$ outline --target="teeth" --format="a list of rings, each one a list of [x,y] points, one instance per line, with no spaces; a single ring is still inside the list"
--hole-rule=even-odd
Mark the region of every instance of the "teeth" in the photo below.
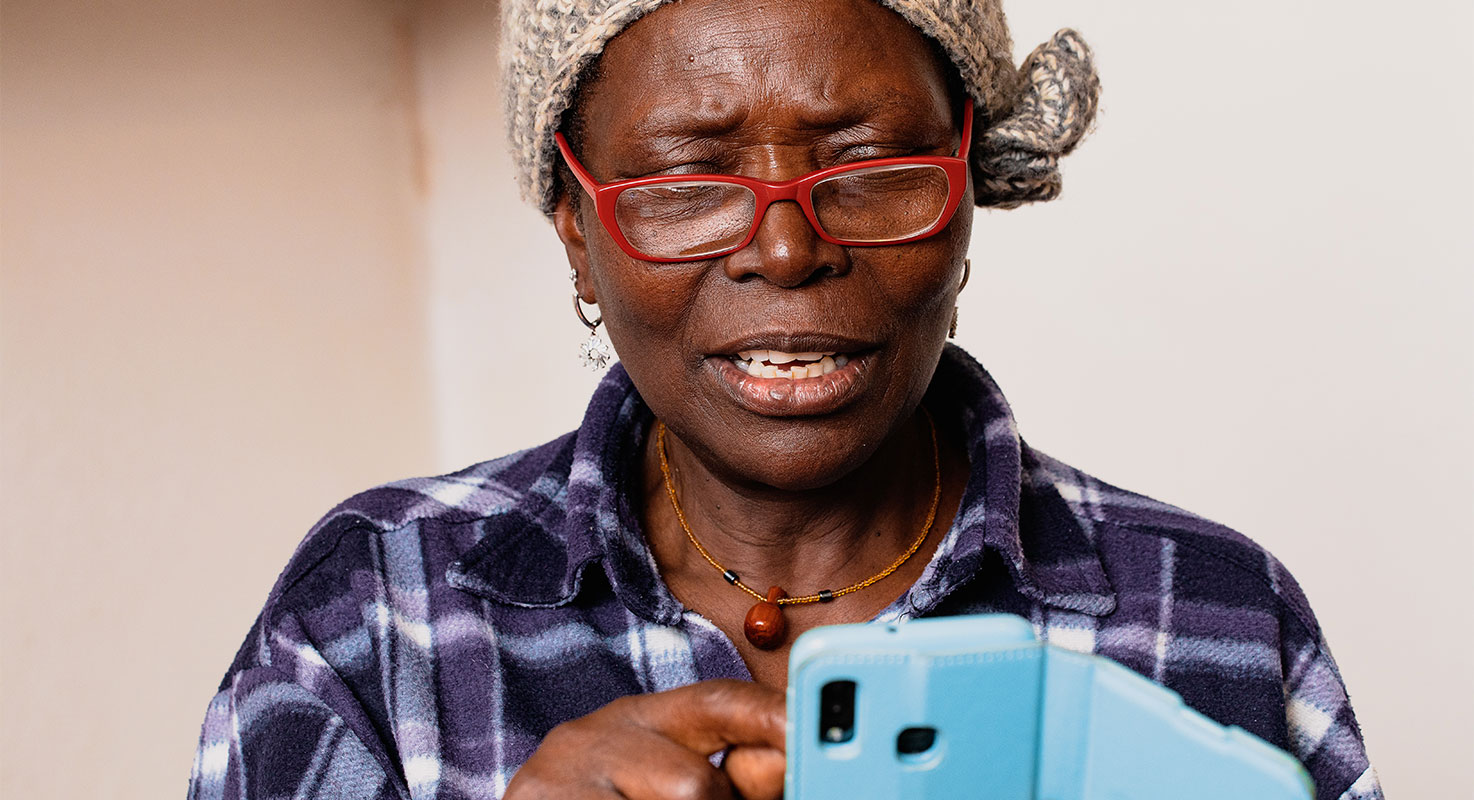
[[[772,364],[783,364],[795,361],[814,362],[820,361],[825,356],[833,356],[835,353],[809,352],[791,353],[782,351],[770,350],[749,350],[741,351],[737,354],[742,361],[765,361]]]
[[[752,376],[767,378],[803,379],[828,374],[849,364],[849,358],[842,354],[815,352],[792,353],[772,350],[749,350],[739,352],[734,359],[736,366]],[[780,369],[779,365],[794,365]]]

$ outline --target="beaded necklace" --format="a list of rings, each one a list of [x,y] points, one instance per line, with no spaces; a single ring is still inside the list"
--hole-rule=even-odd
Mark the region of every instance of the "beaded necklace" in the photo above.
[[[661,421],[656,423],[657,447],[665,487],[680,525],[688,539],[704,559],[723,576],[726,581],[744,591],[758,601],[749,611],[744,622],[744,635],[749,642],[759,649],[768,650],[780,647],[786,637],[787,627],[781,606],[828,602],[872,585],[894,573],[916,553],[929,535],[939,506],[942,486],[940,460],[935,425],[929,413],[923,408],[930,434],[935,475],[935,486],[930,507],[920,533],[907,550],[885,569],[871,577],[837,590],[824,589],[812,594],[795,597],[788,596],[780,586],[771,586],[766,597],[744,583],[735,572],[716,561],[694,535],[679,503],[668,461],[665,441],[667,429]]]

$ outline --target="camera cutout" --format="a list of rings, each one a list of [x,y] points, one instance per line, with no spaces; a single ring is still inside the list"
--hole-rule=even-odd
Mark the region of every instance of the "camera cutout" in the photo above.
[[[854,737],[856,681],[838,680],[826,683],[821,687],[818,731],[821,745],[841,744],[851,741]]]

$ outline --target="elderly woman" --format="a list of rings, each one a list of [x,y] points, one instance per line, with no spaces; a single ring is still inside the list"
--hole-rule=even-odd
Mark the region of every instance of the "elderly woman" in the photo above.
[[[796,634],[822,624],[1002,611],[1024,615],[1054,643],[1110,657],[1180,693],[1191,706],[1292,752],[1309,768],[1322,799],[1380,797],[1344,688],[1307,603],[1283,566],[1240,535],[1183,511],[1104,484],[1021,443],[1003,395],[975,360],[946,343],[967,273],[973,205],[1011,206],[1056,195],[1056,162],[1091,124],[1098,86],[1085,43],[1065,30],[1016,69],[997,0],[684,0],[574,0],[505,4],[510,123],[527,195],[550,216],[571,264],[577,314],[595,332],[584,355],[603,359],[602,326],[620,357],[596,391],[580,429],[549,444],[446,476],[391,484],[347,500],[312,530],[284,572],[206,714],[191,797],[595,798],[777,797],[781,789],[786,653]]]

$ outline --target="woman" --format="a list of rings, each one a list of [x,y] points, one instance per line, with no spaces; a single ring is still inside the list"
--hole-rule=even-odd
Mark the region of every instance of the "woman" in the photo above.
[[[849,0],[629,2],[507,5],[511,121],[528,197],[549,213],[571,263],[579,317],[607,333],[621,358],[596,391],[581,429],[552,443],[444,477],[395,483],[348,500],[311,531],[279,582],[206,715],[191,796],[762,798],[781,794],[786,649],[798,633],[820,624],[1000,611],[1027,615],[1055,643],[1109,656],[1181,693],[1193,707],[1290,750],[1308,766],[1322,798],[1381,797],[1338,675],[1302,595],[1279,563],[1231,530],[1106,485],[1023,445],[999,390],[969,356],[945,344],[968,273],[966,257],[973,203],[1008,206],[1057,194],[1056,158],[1072,149],[1093,117],[1096,83],[1084,43],[1063,31],[1016,73],[996,3]]]

